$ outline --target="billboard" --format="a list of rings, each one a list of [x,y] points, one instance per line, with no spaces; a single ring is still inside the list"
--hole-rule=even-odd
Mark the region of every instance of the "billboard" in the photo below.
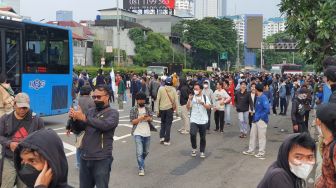
[[[175,0],[123,0],[123,8],[127,10],[136,10],[143,9],[147,10],[160,9],[174,9],[175,5]]]
[[[248,16],[250,15],[246,16],[246,20],[247,30],[246,29],[247,48],[254,49],[260,49],[263,35],[263,18],[260,14],[260,16]]]

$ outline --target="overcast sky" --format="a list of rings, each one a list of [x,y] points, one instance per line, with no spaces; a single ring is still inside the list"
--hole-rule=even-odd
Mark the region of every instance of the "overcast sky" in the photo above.
[[[73,10],[74,19],[78,21],[81,20],[94,20],[98,12],[96,11],[100,9],[116,7],[116,0],[21,0],[21,15],[30,16],[34,21],[38,21],[44,19],[48,21],[56,19],[56,10]],[[281,0],[227,0],[228,10],[227,10],[229,15],[238,14],[263,14],[265,18],[280,16],[278,5]],[[120,7],[122,7],[122,1],[124,0],[120,0]]]

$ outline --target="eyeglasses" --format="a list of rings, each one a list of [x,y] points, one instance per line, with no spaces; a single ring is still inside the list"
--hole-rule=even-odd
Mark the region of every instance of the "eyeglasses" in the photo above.
[[[96,100],[94,99],[100,100],[103,96],[107,96],[105,95],[94,95],[93,94],[92,99]]]

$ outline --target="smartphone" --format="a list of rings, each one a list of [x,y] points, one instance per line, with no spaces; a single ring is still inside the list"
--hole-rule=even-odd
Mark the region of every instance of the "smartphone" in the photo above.
[[[75,111],[79,110],[78,109],[78,100],[73,100],[73,102],[72,106]]]

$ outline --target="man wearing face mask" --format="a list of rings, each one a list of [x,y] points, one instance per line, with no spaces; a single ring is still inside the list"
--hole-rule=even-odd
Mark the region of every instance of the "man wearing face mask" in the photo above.
[[[305,188],[305,181],[313,169],[315,162],[315,156],[316,148],[314,140],[308,133],[297,133],[289,136],[285,140],[282,144],[279,149],[277,160],[269,167],[264,177],[259,184],[257,188]]]
[[[50,129],[42,129],[44,130],[39,130],[33,133],[23,140],[18,146],[14,153],[14,163],[16,171],[21,180],[26,184],[28,188],[68,188],[72,187],[67,184],[68,172],[68,165],[63,146],[62,141],[54,131]]]
[[[321,152],[323,160],[322,163],[322,174],[316,182],[315,187],[318,188],[332,188],[336,187],[336,103],[330,103],[328,104],[323,104],[318,106],[316,114],[316,125],[319,133],[322,140],[321,144],[322,152]]]
[[[146,98],[146,94],[142,92],[139,92],[136,97],[137,103],[138,105],[134,107],[130,110],[130,120],[133,125],[132,131],[132,135],[134,136],[136,147],[136,154],[138,165],[139,170],[138,175],[140,176],[144,176],[145,174],[145,159],[147,156],[149,152],[150,139],[151,135],[151,131],[156,131],[155,127],[151,124],[152,120],[152,112],[149,107],[145,107]]]
[[[297,97],[293,100],[292,107],[291,116],[293,127],[293,131],[294,133],[303,132],[308,132],[308,127],[306,126],[305,119],[305,115],[307,110],[305,106],[306,106],[307,100],[307,96],[308,90],[304,88],[301,88]]]
[[[1,188],[13,188],[16,182],[17,188],[21,188],[25,187],[24,183],[18,178],[14,167],[13,158],[13,153],[16,148],[20,142],[30,134],[40,129],[44,129],[44,124],[42,118],[36,117],[30,109],[30,101],[29,96],[25,93],[20,93],[15,96],[14,102],[14,111],[7,115],[2,116],[0,120],[0,142],[3,148],[2,157],[3,162],[2,181]]]
[[[77,112],[74,108],[70,108],[69,116],[74,119],[74,126],[82,127],[85,131],[82,143],[82,149],[80,165],[80,188],[93,188],[96,186],[100,188],[108,188],[108,184],[110,176],[111,167],[113,159],[112,153],[114,132],[119,122],[119,113],[110,107],[110,92],[107,85],[101,85],[96,87],[92,97],[96,106],[95,108],[90,108],[86,114],[84,114],[79,106]]]
[[[210,104],[210,105],[214,104],[215,101],[213,89],[212,91],[210,88],[209,80],[205,80],[203,83],[203,89],[202,93],[208,97],[210,101],[209,100]],[[210,133],[211,117],[211,108],[207,109],[208,120],[207,125],[207,133]]]

